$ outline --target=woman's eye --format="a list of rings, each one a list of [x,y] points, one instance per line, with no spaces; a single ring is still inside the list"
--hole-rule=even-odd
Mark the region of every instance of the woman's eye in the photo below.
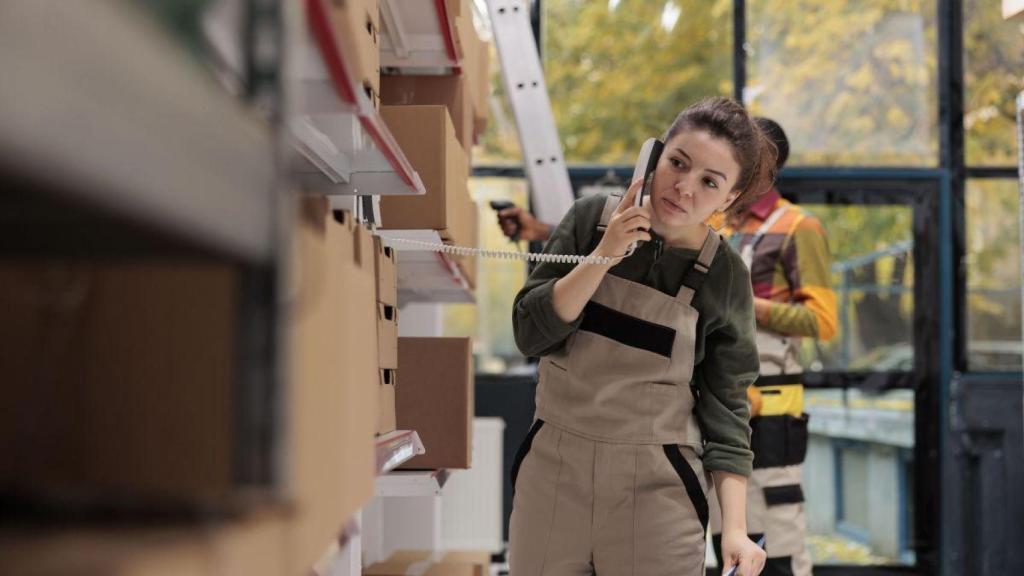
[[[673,166],[677,168],[681,168],[683,163],[679,160],[675,158],[670,158],[670,162]]]
[[[706,178],[705,181],[705,185],[706,185],[711,188],[716,189],[718,188],[718,184],[715,180],[710,178]]]

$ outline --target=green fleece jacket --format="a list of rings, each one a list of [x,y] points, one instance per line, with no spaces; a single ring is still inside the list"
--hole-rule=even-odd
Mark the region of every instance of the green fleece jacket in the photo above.
[[[699,392],[695,411],[705,442],[704,465],[706,469],[725,471],[747,476],[751,474],[753,455],[750,449],[749,407],[746,389],[757,378],[759,367],[755,338],[755,323],[750,275],[740,257],[726,242],[722,242],[703,286],[694,298],[693,305],[699,312],[695,350],[694,384]],[[544,356],[560,349],[582,321],[582,315],[571,323],[565,323],[556,315],[552,300],[554,282],[572,270],[574,264],[542,263],[536,267],[515,299],[513,315],[514,332],[518,347],[526,356]],[[674,296],[678,293],[685,273],[697,259],[699,251],[668,247],[656,235],[652,241],[644,244],[631,256],[610,269],[609,273]],[[545,253],[587,255],[596,247],[601,235],[596,229],[607,197],[600,195],[576,201],[550,238],[544,249]]]

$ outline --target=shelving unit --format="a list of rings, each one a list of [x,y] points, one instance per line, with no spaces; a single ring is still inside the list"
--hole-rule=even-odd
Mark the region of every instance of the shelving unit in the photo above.
[[[295,38],[292,60],[293,109],[289,115],[288,127],[297,153],[292,159],[292,171],[307,191],[330,195],[413,195],[426,193],[422,182],[395,141],[372,103],[351,74],[352,67],[347,56],[339,49],[336,34],[331,25],[326,0],[306,0],[301,17],[292,18],[291,37]]]
[[[380,7],[382,25],[381,44],[381,67],[400,70],[405,73],[416,73],[460,70],[462,58],[461,48],[456,40],[455,23],[445,0],[381,0]]]
[[[377,453],[377,465],[378,475],[387,474],[413,457],[425,453],[425,449],[416,431],[398,430],[378,437],[376,441]]]
[[[350,389],[320,385],[340,374],[324,338],[292,339],[297,324],[311,317],[337,327],[338,306],[311,306],[317,313],[301,318],[301,305],[373,300],[374,251],[366,225],[325,207],[373,206],[371,197],[426,194],[424,184],[353,72],[352,57],[341,48],[330,0],[282,3],[216,2],[198,25],[218,55],[176,40],[143,9],[115,0],[66,3],[55,0],[17,0],[4,7],[0,25],[0,173],[11,186],[0,198],[0,228],[5,254],[48,261],[63,258],[151,264],[197,263],[228,267],[231,283],[222,301],[185,289],[171,290],[183,298],[153,305],[144,289],[139,300],[165,315],[147,316],[119,332],[128,349],[149,344],[151,329],[192,336],[214,325],[213,315],[184,318],[173,309],[210,300],[214,313],[230,312],[223,349],[212,350],[195,383],[215,372],[220,379],[207,424],[225,437],[225,448],[192,468],[197,451],[184,441],[185,475],[222,474],[226,487],[206,500],[203,492],[173,513],[205,522],[170,526],[146,516],[156,533],[168,528],[187,545],[180,548],[147,541],[138,546],[98,515],[83,531],[95,531],[100,566],[147,565],[151,558],[183,557],[191,573],[300,573],[337,532],[334,515],[347,515],[370,496],[438,496],[450,473],[396,471],[397,466],[426,451],[416,431],[402,429],[379,437],[372,448],[338,416],[337,405],[364,406],[364,402],[319,402],[321,391]],[[383,1],[381,9],[396,65],[383,53],[384,67],[459,75],[462,58],[454,19],[445,0]],[[397,285],[402,302],[473,302],[472,289],[451,256],[397,246]],[[98,387],[89,415],[99,422],[111,410],[129,413],[142,423],[134,447],[148,440],[147,426],[157,413],[198,431],[195,407],[204,402],[186,394],[148,404],[105,402],[128,388],[153,398],[154,385],[134,376],[123,386]],[[350,518],[316,569],[318,573],[357,574],[361,571],[362,514]],[[305,302],[287,302],[278,291],[301,268]],[[359,298],[314,291],[317,271],[328,271],[332,288],[351,289]],[[91,327],[104,336],[117,330],[119,301]],[[245,74],[261,75],[262,88],[281,89],[267,100],[247,92]],[[135,480],[101,458],[93,459],[113,483]],[[242,6],[260,13],[275,30],[254,32]],[[38,550],[61,550],[65,537],[56,530],[52,540],[43,532]],[[102,367],[116,375],[125,348],[117,348]],[[65,475],[71,489],[92,489],[91,480]],[[441,240],[436,231],[400,231],[390,233]],[[27,325],[53,331],[45,319],[15,317]],[[298,194],[335,197],[329,201],[297,202]],[[97,510],[120,504],[97,498]],[[174,373],[163,387],[177,392]],[[124,492],[134,506],[134,484]],[[354,260],[340,267],[338,253]],[[297,377],[293,366],[311,367]]]
[[[450,475],[449,470],[426,470],[424,471],[394,471],[377,479],[376,488],[376,496],[381,497],[409,497],[432,496],[440,495]]]
[[[413,457],[424,453],[425,449],[416,431],[399,430],[378,437],[376,441],[378,470],[377,491],[379,496],[382,486],[387,489],[402,485],[402,479],[406,473],[393,470]],[[345,525],[337,541],[332,543],[314,568],[314,573],[320,576],[355,576],[361,573],[362,565],[362,513],[360,512]],[[443,486],[446,475],[438,481]]]
[[[472,289],[456,264],[448,254],[435,252],[422,247],[393,241],[395,239],[408,239],[439,244],[444,243],[436,230],[378,230],[377,234],[386,240],[397,251],[399,295],[400,301],[404,303],[475,303],[475,297]]]
[[[121,252],[171,247],[210,252],[247,262],[268,263],[274,259],[274,142],[269,125],[242,106],[178,46],[139,13],[113,2],[67,3],[51,0],[6,4],[0,24],[0,70],[4,71],[4,88],[0,93],[0,171],[8,182],[17,182],[0,199],[0,238],[8,249],[55,252],[103,250]]]

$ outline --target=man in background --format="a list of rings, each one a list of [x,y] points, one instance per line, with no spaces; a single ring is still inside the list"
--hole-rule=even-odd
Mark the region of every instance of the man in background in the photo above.
[[[812,568],[806,545],[806,521],[801,475],[808,439],[808,418],[803,405],[802,365],[799,361],[800,342],[806,337],[826,342],[835,336],[837,327],[836,296],[830,285],[831,258],[824,229],[818,219],[782,197],[777,188],[773,188],[745,211],[731,220],[723,231],[750,269],[753,288],[761,377],[748,391],[751,401],[751,447],[754,453],[754,471],[748,483],[747,521],[752,540],[764,536],[768,561],[762,574],[769,576],[810,576]],[[789,142],[782,128],[769,118],[756,118],[759,126],[778,148],[777,168],[780,172],[789,155]],[[711,513],[712,534],[716,555],[721,562],[719,514]]]

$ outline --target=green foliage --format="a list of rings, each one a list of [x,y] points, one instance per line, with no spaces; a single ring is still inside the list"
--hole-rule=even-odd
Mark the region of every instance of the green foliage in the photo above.
[[[775,118],[786,128],[792,143],[791,165],[890,165],[929,166],[937,164],[937,63],[935,2],[921,0],[761,0],[748,3],[749,80],[747,100],[753,111]]]
[[[1024,36],[1020,22],[1003,22],[998,0],[966,0],[964,4],[964,43],[966,158],[969,165],[1015,165],[1016,161],[1014,98],[1024,87]]]
[[[702,97],[713,95],[732,95],[731,2],[726,0],[693,0],[667,3],[663,0],[621,0],[617,3],[564,0],[545,0],[545,22],[544,47],[546,77],[555,116],[568,160],[589,163],[631,163],[643,140],[662,133],[684,107]],[[666,6],[678,7],[678,19],[664,18]]]

